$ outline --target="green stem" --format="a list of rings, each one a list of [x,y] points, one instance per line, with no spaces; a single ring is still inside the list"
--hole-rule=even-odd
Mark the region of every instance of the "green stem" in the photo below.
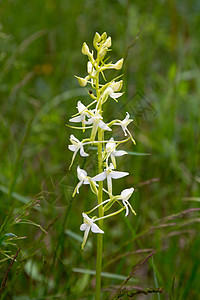
[[[102,260],[103,240],[103,234],[98,234],[97,237],[97,249],[96,268],[96,279],[95,296],[95,300],[100,300],[101,288],[101,280]],[[98,143],[98,166],[99,172],[100,174],[103,170],[102,163],[102,143]],[[98,205],[102,203],[103,189],[103,181],[100,181],[99,183],[98,196]],[[104,216],[103,206],[101,204],[98,208],[98,217],[100,218]],[[98,141],[103,141],[103,133],[101,129],[99,127],[98,129]],[[103,220],[99,220],[98,223],[99,223],[99,227],[103,230]]]

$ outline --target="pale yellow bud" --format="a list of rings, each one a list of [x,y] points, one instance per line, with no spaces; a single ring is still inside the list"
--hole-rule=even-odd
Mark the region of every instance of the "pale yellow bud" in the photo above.
[[[87,85],[87,80],[85,78],[77,77],[76,75],[77,80],[78,78],[79,85],[83,87]]]
[[[113,82],[111,88],[112,86],[113,91],[115,92],[120,91],[123,85],[123,80],[118,81],[120,82]]]
[[[104,47],[108,47],[107,48],[111,47],[111,37],[108,37],[105,42],[104,45]]]
[[[123,62],[123,58],[119,60],[113,65],[116,70],[120,70],[122,68]]]
[[[91,62],[89,61],[88,60],[87,66],[87,70],[90,75],[92,72],[93,67]]]
[[[104,58],[108,50],[108,48],[106,47],[102,47],[99,52],[99,58],[102,59]]]
[[[89,48],[85,42],[84,41],[82,48],[82,52],[85,56],[86,55],[90,56],[91,54],[89,50]]]
[[[101,35],[101,39],[105,41],[107,38],[107,33],[105,32]]]
[[[101,41],[101,37],[98,32],[96,32],[94,38],[93,43],[95,44],[100,42]]]

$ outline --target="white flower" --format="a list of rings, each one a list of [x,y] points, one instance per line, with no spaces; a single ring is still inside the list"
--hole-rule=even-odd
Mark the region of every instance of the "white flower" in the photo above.
[[[127,135],[127,133],[131,136],[130,132],[127,128],[127,127],[133,120],[134,119],[129,119],[130,116],[128,112],[126,112],[127,115],[124,120],[120,121],[119,119],[118,122],[120,123],[114,123],[114,125],[119,125],[121,126],[123,131],[125,135],[126,137]]]
[[[91,135],[91,140],[94,140],[97,132],[98,127],[102,128],[103,130],[112,131],[112,129],[106,125],[107,124],[102,121],[103,117],[100,115],[98,109],[89,120],[84,122],[86,124],[93,124],[93,127]]]
[[[79,182],[76,187],[74,191],[73,196],[73,198],[76,193],[80,194],[79,193],[79,189],[83,183],[84,185],[89,184],[90,184],[90,177],[87,176],[87,172],[86,171],[82,169],[78,166],[77,169],[77,176],[79,180]]]
[[[102,103],[102,104],[106,102],[108,98],[108,96],[109,96],[117,102],[117,100],[115,100],[124,94],[122,93],[115,93],[121,90],[123,84],[123,80],[120,81],[116,82],[114,81],[107,86],[102,94],[100,98],[100,100]]]
[[[105,92],[112,98],[116,101],[116,99],[123,95],[123,93],[115,93],[112,87],[110,85],[106,90]]]
[[[87,238],[90,230],[90,228],[93,233],[102,233],[103,235],[104,231],[102,230],[94,223],[97,219],[95,220],[90,218],[84,213],[82,213],[84,223],[80,226],[80,230],[83,231],[85,231],[84,234],[83,242],[81,248],[82,246],[82,250],[83,249],[86,243],[87,239]],[[99,217],[98,221],[100,219]]]
[[[83,143],[78,140],[74,135],[70,135],[70,142],[73,144],[68,146],[69,150],[70,150],[74,152],[72,159],[72,161],[69,168],[70,169],[73,163],[75,157],[78,151],[80,150],[80,155],[83,157],[89,156],[89,154],[88,154],[84,151],[83,144]]]
[[[115,157],[123,156],[123,155],[127,154],[127,152],[123,150],[116,150],[116,145],[117,147],[116,143],[115,143],[113,138],[112,137],[106,145],[106,151],[108,156],[107,157],[107,161],[110,156],[111,158],[111,160],[115,168],[116,168],[116,162]]]
[[[85,120],[86,115],[88,117],[90,117],[89,112],[85,105],[80,102],[82,101],[78,101],[77,106],[78,111],[79,115],[74,117],[69,120],[71,122],[84,122]]]
[[[132,207],[128,201],[129,199],[132,195],[134,191],[134,188],[128,188],[130,189],[126,189],[121,192],[121,196],[117,199],[122,200],[122,202],[124,205],[126,209],[126,213],[125,216],[128,216],[129,210],[129,206],[131,210],[136,216],[136,214]]]
[[[112,163],[110,163],[110,166],[105,169],[104,172],[101,173],[97,175],[92,178],[93,181],[102,181],[106,179],[107,177],[107,181],[108,191],[109,195],[112,196],[112,179],[116,179],[124,177],[130,174],[128,172],[114,171],[113,172],[114,167]]]

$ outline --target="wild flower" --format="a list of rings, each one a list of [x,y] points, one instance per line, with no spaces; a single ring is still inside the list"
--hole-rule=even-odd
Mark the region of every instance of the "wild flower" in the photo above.
[[[127,128],[133,120],[128,112],[125,118],[122,121],[117,119],[105,121],[103,114],[104,105],[110,98],[116,101],[125,93],[121,91],[123,84],[123,80],[119,80],[120,75],[109,82],[106,81],[104,72],[110,69],[121,70],[124,61],[123,58],[114,63],[109,61],[105,58],[107,53],[110,49],[112,42],[105,32],[101,35],[96,33],[93,40],[93,44],[96,52],[90,50],[87,44],[84,42],[82,48],[82,53],[87,56],[88,60],[87,65],[87,75],[84,77],[74,76],[77,78],[80,85],[86,87],[89,83],[94,91],[87,93],[92,100],[88,105],[84,105],[81,101],[78,101],[77,106],[78,113],[72,116],[69,121],[73,123],[82,123],[82,127],[68,126],[74,128],[85,131],[91,130],[90,134],[80,142],[74,135],[70,135],[70,139],[71,145],[68,146],[69,150],[74,151],[70,167],[73,165],[76,154],[80,151],[80,155],[85,158],[90,155],[83,150],[86,145],[92,145],[97,147],[97,162],[98,172],[89,176],[86,170],[77,166],[77,176],[79,181],[74,190],[73,195],[79,194],[79,188],[83,185],[87,185],[96,196],[97,200],[97,205],[88,212],[82,212],[83,222],[79,229],[84,232],[84,236],[82,246],[82,250],[86,243],[90,230],[94,233],[98,233],[97,238],[97,255],[95,300],[100,299],[101,276],[103,232],[103,220],[115,216],[125,210],[125,216],[129,215],[129,208],[133,214],[136,214],[129,201],[134,191],[134,188],[127,188],[122,191],[120,195],[114,195],[113,190],[113,180],[122,178],[128,176],[128,172],[116,170],[116,158],[126,155],[128,153],[123,150],[117,150],[117,147],[130,140],[135,144],[135,142],[129,129]],[[116,126],[121,127],[122,131],[127,138],[124,140],[114,140]],[[106,215],[107,211],[115,208],[118,203],[121,208]],[[112,132],[112,136],[107,140],[104,139],[105,132]],[[98,217],[94,216],[88,217],[98,208]],[[104,180],[107,180],[107,190],[104,186]],[[100,82],[100,74],[105,82]],[[109,199],[104,200],[104,195]]]
[[[82,246],[81,244],[82,249],[83,249],[86,243],[90,229],[94,233],[103,233],[105,232],[98,227],[94,222],[99,220],[98,219],[94,220],[96,219],[89,218],[85,213],[82,213],[83,219],[84,219],[84,223],[80,226],[80,230],[83,231],[85,231]]]

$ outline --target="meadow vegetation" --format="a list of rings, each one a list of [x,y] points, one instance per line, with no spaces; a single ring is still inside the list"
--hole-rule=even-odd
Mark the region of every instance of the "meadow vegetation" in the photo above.
[[[93,1],[89,0],[59,1],[20,1],[2,0],[0,4],[0,216],[0,289],[1,299],[25,300],[36,299],[94,299],[95,275],[96,235],[91,235],[83,251],[81,247],[82,233],[79,229],[82,222],[82,212],[96,205],[93,195],[87,186],[81,186],[82,193],[72,198],[73,191],[78,182],[76,172],[77,165],[92,171],[96,168],[93,159],[85,161],[76,156],[76,164],[68,171],[72,154],[67,148],[72,130],[65,125],[76,111],[77,100],[87,105],[88,88],[80,88],[74,75],[86,76],[86,59],[80,52],[84,40],[91,46],[95,32],[107,32],[112,38],[112,62],[124,57],[123,73],[124,93],[117,104],[106,103],[104,113],[106,119],[124,119],[124,112],[128,111],[134,121],[128,126],[136,141],[136,147],[131,143],[127,144],[129,155],[128,159],[119,158],[118,167],[122,170],[129,170],[130,176],[120,179],[115,187],[115,194],[119,193],[127,186],[136,188],[131,203],[137,213],[136,217],[130,214],[127,218],[122,214],[105,222],[104,247],[102,282],[102,299],[198,299],[200,295],[200,250],[199,226],[200,178],[200,121],[199,112],[200,104],[199,66],[200,6],[198,0],[186,1],[171,0],[141,1],[122,0],[112,1]],[[115,70],[107,74],[108,81],[117,75]],[[88,147],[91,156],[96,155],[96,148]],[[81,139],[81,132],[75,135]]]

